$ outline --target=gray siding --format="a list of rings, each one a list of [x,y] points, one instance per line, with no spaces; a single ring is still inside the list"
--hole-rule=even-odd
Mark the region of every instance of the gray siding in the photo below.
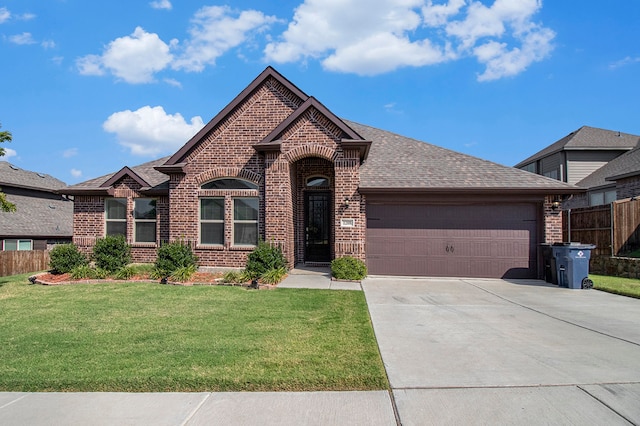
[[[549,156],[540,160],[540,174],[544,176],[548,176],[548,173],[556,172],[556,176],[550,176],[559,180],[563,180],[563,169],[562,165],[563,161],[563,154],[559,152]]]
[[[601,167],[620,155],[621,151],[567,151],[567,182],[571,184],[575,184],[591,174]]]

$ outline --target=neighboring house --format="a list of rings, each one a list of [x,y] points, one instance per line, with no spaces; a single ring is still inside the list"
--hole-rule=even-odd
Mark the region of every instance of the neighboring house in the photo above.
[[[5,161],[0,161],[0,190],[6,194],[7,200],[16,205],[16,212],[0,212],[0,250],[6,251],[19,250],[45,250],[55,243],[67,243],[72,242],[73,202],[57,193],[61,189],[66,187],[65,183],[49,175],[23,170]]]
[[[109,234],[125,234],[136,261],[154,261],[157,247],[164,241],[182,240],[191,244],[202,266],[241,267],[260,238],[280,246],[290,264],[323,264],[347,254],[366,260],[370,274],[526,278],[542,276],[539,243],[561,241],[561,216],[551,208],[553,197],[581,192],[574,186],[507,167],[371,127],[340,119],[313,97],[307,95],[270,66],[174,155],[65,188],[64,193],[74,195],[74,241],[83,251],[90,251],[97,239]]]
[[[622,188],[618,192],[615,180],[609,180],[617,175],[626,175],[630,173],[635,177],[640,171],[640,165],[637,161],[638,155],[628,156],[638,145],[640,141],[640,136],[584,126],[516,165],[515,167],[576,185],[588,191],[582,194],[578,194],[562,203],[562,209],[583,207],[610,203],[618,199],[625,198],[631,187],[628,182],[621,181]]]

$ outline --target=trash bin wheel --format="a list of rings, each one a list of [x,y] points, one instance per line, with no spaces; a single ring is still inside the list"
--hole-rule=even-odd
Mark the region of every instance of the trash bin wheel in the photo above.
[[[584,278],[582,281],[582,289],[592,289],[593,287],[593,282],[592,280],[588,278]]]

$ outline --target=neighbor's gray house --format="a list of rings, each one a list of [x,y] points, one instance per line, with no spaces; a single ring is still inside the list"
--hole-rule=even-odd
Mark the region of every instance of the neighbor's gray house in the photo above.
[[[607,204],[619,199],[640,195],[640,165],[636,148],[640,141],[640,136],[614,131],[584,126],[519,163],[514,167],[575,185],[585,189],[584,193],[575,195],[562,203],[562,208],[565,209]]]
[[[65,183],[49,175],[25,170],[7,162],[0,160],[0,190],[6,194],[7,200],[16,205],[17,212],[0,212],[0,250],[4,251],[23,250],[45,250],[58,243],[68,243],[72,242],[73,202],[56,191],[66,187]]]
[[[160,242],[179,240],[190,242],[202,266],[241,267],[260,238],[280,246],[291,266],[298,264],[325,264],[335,258],[350,255],[366,260],[370,274],[437,276],[533,278],[542,276],[539,244],[561,240],[561,216],[552,207],[553,198],[582,191],[575,186],[452,151],[403,136],[339,118],[315,98],[308,95],[271,67],[267,68],[176,153],[171,156],[137,166],[125,167],[111,174],[65,188],[62,193],[74,195],[74,241],[83,251],[90,251],[97,239],[110,234],[123,234],[131,245],[134,260],[153,261]]]

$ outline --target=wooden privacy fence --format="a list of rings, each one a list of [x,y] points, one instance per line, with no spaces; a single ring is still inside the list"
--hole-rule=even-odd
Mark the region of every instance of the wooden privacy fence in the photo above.
[[[49,252],[44,250],[35,250],[31,251],[0,251],[0,277],[18,274],[47,270],[49,267]]]
[[[563,235],[564,241],[573,241],[588,244],[594,244],[598,247],[593,251],[592,255],[616,256],[640,248],[640,200],[628,199],[614,202],[609,205],[598,206],[567,210],[563,212]]]

